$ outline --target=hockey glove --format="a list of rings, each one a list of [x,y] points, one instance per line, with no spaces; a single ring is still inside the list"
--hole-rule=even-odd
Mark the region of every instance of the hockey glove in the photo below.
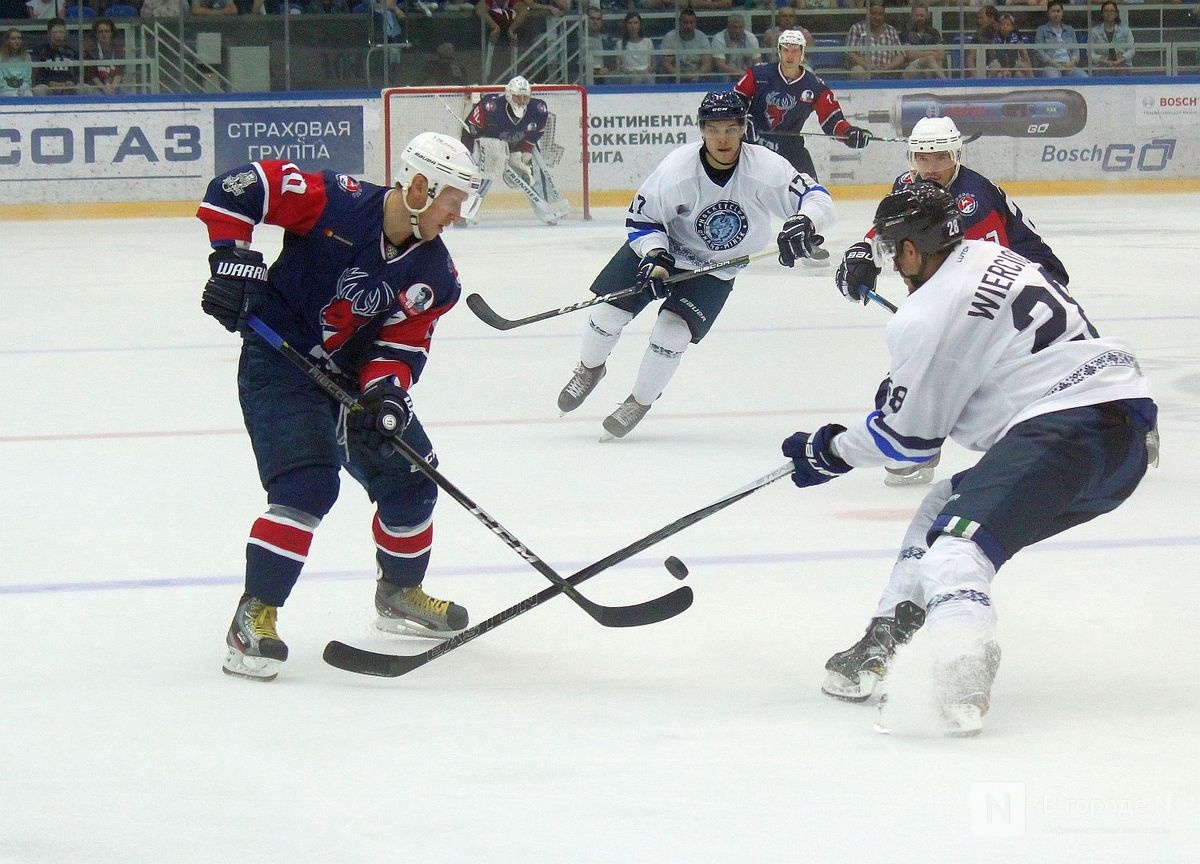
[[[371,384],[358,398],[363,410],[350,412],[348,416],[350,425],[359,432],[359,441],[366,447],[386,457],[392,454],[395,448],[390,445],[391,440],[403,434],[413,417],[413,407],[409,396],[393,375]]]
[[[230,332],[246,333],[248,316],[257,311],[267,287],[267,268],[260,253],[252,250],[232,247],[224,247],[214,250],[209,258],[211,275],[203,289],[201,307],[204,312],[214,317]]]
[[[866,147],[873,137],[871,132],[863,128],[851,126],[846,133],[844,139],[844,143],[849,147],[853,149],[861,149]]]
[[[791,217],[784,222],[783,227],[777,238],[780,265],[792,267],[797,259],[811,257],[814,250],[824,242],[824,238],[817,234],[808,216],[799,214]]]
[[[663,249],[655,249],[642,258],[637,272],[635,285],[652,299],[661,299],[668,296],[669,290],[664,280],[669,274],[669,268],[675,266],[675,259],[669,252]]]
[[[847,248],[835,277],[837,286],[844,297],[851,302],[867,305],[870,299],[870,294],[874,292],[877,278],[881,271],[874,263],[871,244],[865,241],[860,241]]]
[[[532,154],[519,151],[509,153],[508,160],[508,165],[516,172],[519,177],[527,183],[531,183],[532,177]]]
[[[836,435],[845,431],[845,427],[838,424],[827,424],[814,433],[797,432],[786,439],[782,445],[782,453],[793,460],[795,468],[791,478],[797,487],[804,488],[824,483],[850,471],[852,467],[841,459],[833,454],[830,448],[830,441]]]

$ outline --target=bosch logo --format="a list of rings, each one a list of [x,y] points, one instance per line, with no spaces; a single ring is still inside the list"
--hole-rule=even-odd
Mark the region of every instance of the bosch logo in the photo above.
[[[956,202],[959,211],[964,215],[970,216],[977,210],[978,204],[977,200],[973,195],[967,194],[962,194],[957,197]]]
[[[1160,97],[1157,103],[1157,107],[1196,107],[1198,103],[1197,97]]]
[[[1059,148],[1052,145],[1044,146],[1041,162],[1079,163],[1084,162],[1097,163],[1103,172],[1116,173],[1129,171],[1150,172],[1164,171],[1174,155],[1177,139],[1156,139],[1145,144],[1115,143],[1102,147],[1096,144],[1089,148]]]

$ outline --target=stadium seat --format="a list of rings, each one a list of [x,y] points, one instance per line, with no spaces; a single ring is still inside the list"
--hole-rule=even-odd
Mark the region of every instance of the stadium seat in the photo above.
[[[107,6],[104,10],[104,15],[111,18],[138,17],[139,13],[137,7],[129,4],[120,3]]]
[[[95,14],[95,10],[88,6],[70,5],[64,9],[65,18],[69,19],[74,18],[92,18]]]

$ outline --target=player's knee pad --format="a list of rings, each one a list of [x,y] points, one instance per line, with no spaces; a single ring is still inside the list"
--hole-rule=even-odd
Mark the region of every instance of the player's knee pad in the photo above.
[[[691,332],[686,322],[678,315],[669,311],[661,311],[650,334],[650,342],[651,350],[660,355],[672,359],[681,356],[691,342]]]
[[[635,316],[631,313],[608,303],[603,303],[594,307],[589,319],[589,328],[600,336],[607,337],[614,337],[619,336],[625,326]]]
[[[272,508],[285,507],[311,516],[319,521],[330,511],[338,496],[339,488],[339,469],[334,466],[307,466],[289,471],[273,479],[268,485],[268,501]]]

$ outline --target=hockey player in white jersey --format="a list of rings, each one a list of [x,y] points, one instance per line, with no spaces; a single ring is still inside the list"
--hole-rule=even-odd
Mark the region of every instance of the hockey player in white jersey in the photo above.
[[[740,267],[732,266],[667,286],[663,281],[667,276],[757,252],[772,242],[778,245],[780,263],[788,267],[812,255],[836,220],[833,202],[826,189],[810,176],[796,171],[787,160],[763,146],[743,143],[746,113],[745,100],[732,92],[708,92],[697,113],[703,142],[686,144],[669,154],[641,185],[626,214],[627,240],[595,279],[590,290],[598,296],[639,285],[641,294],[594,307],[583,336],[578,367],[557,399],[562,413],[577,409],[605,375],[605,363],[625,326],[652,301],[663,298],[638,375],[628,398],[603,421],[605,440],[623,437],[637,425],[672,378],[688,345],[703,340],[726,302]],[[786,220],[777,235],[773,224],[776,219]]]
[[[918,460],[934,457],[947,437],[984,454],[975,466],[933,486],[909,527],[900,556],[907,566],[897,567],[862,640],[829,659],[824,693],[853,701],[866,700],[886,671],[896,649],[919,629],[933,657],[932,675],[944,733],[967,736],[980,732],[1000,656],[989,584],[999,568],[1021,549],[1117,508],[1136,488],[1147,468],[1146,432],[1155,425],[1157,410],[1135,355],[1122,340],[1102,336],[1063,286],[1046,279],[1039,265],[994,242],[963,239],[963,220],[952,195],[937,184],[917,183],[885,196],[875,215],[872,243],[878,267],[890,260],[909,288],[910,296],[886,327],[892,369],[876,397],[876,409],[846,428],[835,423],[787,437],[781,448],[796,464],[793,480],[800,488],[824,483],[857,467],[877,466],[900,457]]]

